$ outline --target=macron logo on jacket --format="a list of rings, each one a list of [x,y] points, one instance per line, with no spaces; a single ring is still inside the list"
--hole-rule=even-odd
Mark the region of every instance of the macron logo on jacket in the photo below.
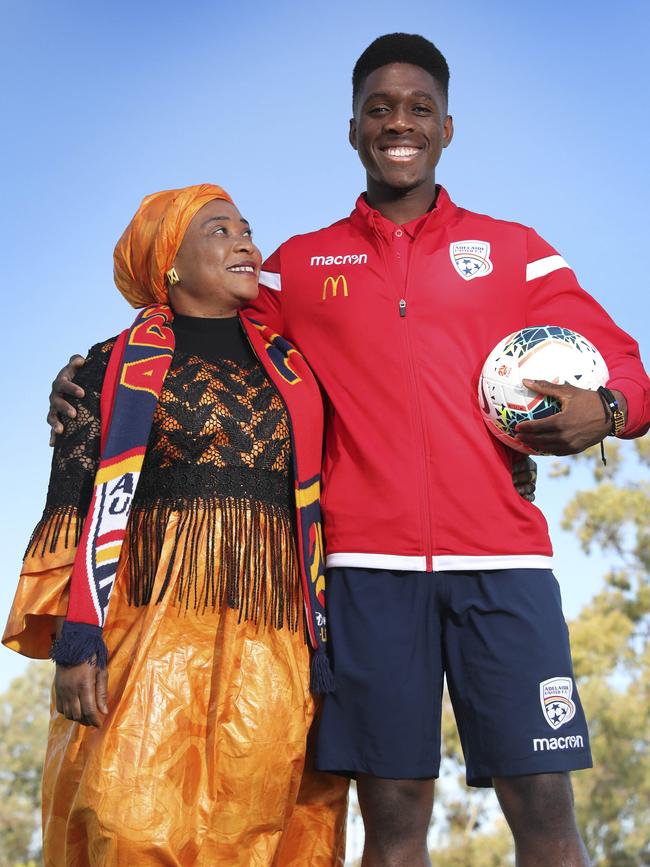
[[[311,257],[310,264],[311,267],[319,266],[342,265],[351,264],[349,265],[362,264],[367,264],[368,258],[366,253],[361,254],[329,255],[328,256],[316,255]]]
[[[365,252],[356,254],[326,255],[313,255],[310,259],[310,267],[319,267],[337,265],[363,265],[368,263],[368,256]],[[259,279],[260,284],[274,291],[278,292],[282,291],[281,274],[262,269]]]

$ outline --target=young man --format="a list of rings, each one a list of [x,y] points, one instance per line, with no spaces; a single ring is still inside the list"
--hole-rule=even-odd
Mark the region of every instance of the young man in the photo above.
[[[301,348],[329,398],[329,423],[323,471],[324,515],[328,555],[328,621],[337,690],[326,698],[320,729],[317,763],[321,770],[355,775],[366,831],[365,865],[427,865],[426,837],[439,761],[440,713],[443,671],[447,678],[465,754],[469,785],[494,786],[515,838],[519,865],[589,863],[575,824],[568,770],[591,766],[587,728],[574,682],[567,634],[551,564],[551,547],[542,513],[515,493],[510,482],[511,452],[494,440],[482,422],[476,397],[478,373],[487,354],[502,337],[526,325],[558,324],[575,329],[597,345],[608,364],[619,435],[638,436],[648,428],[650,391],[635,344],[579,286],[567,263],[531,229],[458,209],[435,181],[435,167],[454,134],[447,108],[448,66],[439,51],[422,37],[396,34],[377,39],[360,57],[354,71],[350,140],[367,172],[367,189],[350,216],[326,229],[289,239],[264,263],[256,314]],[[598,393],[540,382],[537,389],[560,397],[564,411],[550,419],[520,425],[519,436],[524,443],[557,455],[578,452],[612,433],[612,419]]]
[[[557,584],[551,572],[551,547],[543,515],[511,487],[513,453],[492,438],[481,419],[475,392],[482,361],[500,338],[525,325],[558,324],[576,329],[599,347],[610,369],[608,408],[597,393],[539,382],[536,389],[560,396],[563,409],[556,417],[519,426],[521,440],[555,455],[577,452],[615,432],[626,437],[641,435],[650,423],[649,388],[635,344],[579,286],[567,263],[532,230],[459,209],[435,182],[435,168],[454,131],[447,107],[448,67],[441,53],[423,37],[395,34],[377,39],[361,56],[354,70],[350,139],[367,172],[367,189],[350,216],[323,230],[289,239],[265,263],[255,315],[300,347],[319,379],[328,397],[328,423],[323,474],[323,507],[328,550],[328,621],[337,689],[325,702],[319,737],[319,768],[355,776],[366,830],[363,867],[429,864],[425,843],[439,761],[440,713],[443,673],[447,676],[472,786],[493,785],[514,835],[519,865],[589,863],[575,824],[568,771],[591,766],[587,729],[575,684]]]

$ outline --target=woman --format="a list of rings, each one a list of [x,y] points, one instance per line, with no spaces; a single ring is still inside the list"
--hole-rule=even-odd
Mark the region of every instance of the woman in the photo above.
[[[341,863],[347,781],[304,773],[306,735],[314,713],[313,691],[328,691],[332,683],[324,652],[324,585],[319,503],[322,409],[318,388],[302,357],[285,340],[237,312],[255,294],[261,259],[248,225],[221,187],[201,185],[147,196],[115,249],[115,283],[132,306],[145,308],[124,334],[92,347],[78,381],[85,391],[56,446],[45,512],[30,541],[3,643],[25,656],[56,659],[55,696],[43,780],[44,856],[45,865],[327,865]]]

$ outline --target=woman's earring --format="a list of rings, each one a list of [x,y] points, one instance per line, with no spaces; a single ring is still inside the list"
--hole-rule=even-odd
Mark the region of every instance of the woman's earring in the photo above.
[[[174,266],[166,272],[166,277],[168,282],[170,286],[174,286],[180,282],[180,279]]]

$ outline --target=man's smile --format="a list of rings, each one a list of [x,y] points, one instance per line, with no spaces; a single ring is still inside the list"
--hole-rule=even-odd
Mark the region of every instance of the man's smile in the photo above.
[[[381,147],[380,150],[383,154],[385,156],[392,160],[399,162],[409,161],[418,155],[423,149],[422,147],[399,145],[401,146],[392,145],[385,147]]]

